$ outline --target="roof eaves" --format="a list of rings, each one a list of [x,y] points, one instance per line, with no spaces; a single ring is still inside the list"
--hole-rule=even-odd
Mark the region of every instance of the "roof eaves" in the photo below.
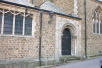
[[[101,3],[102,3],[102,1],[96,0]]]
[[[15,3],[28,6],[34,7],[34,5],[26,0],[1,0],[4,1]]]
[[[98,1],[102,3],[102,0],[96,0]]]
[[[100,0],[91,0],[97,3],[102,4],[102,1]]]
[[[18,6],[28,8],[41,11],[47,12],[51,12],[52,11],[41,9],[29,6],[27,6],[15,3],[5,1],[1,0],[0,1],[0,2],[9,4]],[[55,12],[52,13],[60,15],[73,18],[81,20],[82,18],[70,16],[68,15]]]

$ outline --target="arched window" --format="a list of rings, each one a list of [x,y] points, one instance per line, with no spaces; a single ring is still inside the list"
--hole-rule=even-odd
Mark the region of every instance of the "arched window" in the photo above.
[[[101,17],[101,13],[99,9],[96,9],[93,16],[93,32],[97,34],[101,34],[102,32],[102,24],[101,21],[102,23]]]
[[[12,34],[13,22],[13,15],[10,13],[6,13],[4,16],[4,34]]]
[[[1,35],[1,31],[2,19],[2,13],[0,11],[0,33]]]
[[[31,35],[32,33],[32,18],[29,16],[28,15],[25,19],[25,35]]]
[[[15,18],[15,34],[17,34],[22,35],[23,27],[23,16],[19,15],[18,14]]]

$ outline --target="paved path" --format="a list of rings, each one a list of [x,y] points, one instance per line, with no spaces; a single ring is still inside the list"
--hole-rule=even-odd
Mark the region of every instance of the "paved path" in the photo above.
[[[88,60],[79,62],[67,64],[68,65],[64,65],[56,67],[51,67],[54,68],[100,68],[100,62],[99,57],[98,59]]]

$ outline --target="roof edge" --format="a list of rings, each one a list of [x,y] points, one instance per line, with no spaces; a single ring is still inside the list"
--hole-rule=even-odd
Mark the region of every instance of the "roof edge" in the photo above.
[[[102,1],[98,0],[97,1],[101,3],[102,3]]]
[[[0,1],[0,2],[9,4],[18,6],[28,8],[37,10],[47,12],[52,12],[52,11],[41,9],[29,6],[27,6],[15,3],[5,1],[1,0]],[[55,12],[52,13],[60,15],[73,18],[81,20],[82,18],[70,16],[68,15]]]
[[[102,1],[98,0],[91,0],[97,3],[102,4]]]

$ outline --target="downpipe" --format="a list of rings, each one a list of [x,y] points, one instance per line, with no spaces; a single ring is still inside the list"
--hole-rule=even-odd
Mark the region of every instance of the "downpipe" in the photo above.
[[[84,20],[85,26],[85,58],[87,58],[87,28],[86,15],[86,0],[84,0],[84,18],[85,22]]]

